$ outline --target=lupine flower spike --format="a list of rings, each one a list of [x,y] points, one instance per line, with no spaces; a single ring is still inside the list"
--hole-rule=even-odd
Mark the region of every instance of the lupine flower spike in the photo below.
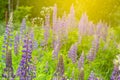
[[[23,41],[24,36],[26,29],[26,22],[25,17],[22,21],[20,29],[20,40]]]
[[[79,80],[84,80],[84,53],[83,51],[79,59],[78,63],[78,67],[80,71]]]
[[[54,78],[52,79],[55,80],[66,80],[66,78],[64,76],[64,67],[63,56],[61,54],[58,61],[57,67]]]
[[[93,72],[93,70],[90,74],[89,79],[87,80],[95,80],[95,76]]]
[[[19,38],[19,34],[17,33],[14,40],[14,52],[16,56],[19,52],[19,42],[20,42]]]
[[[74,44],[73,44],[68,52],[68,57],[73,61],[71,62],[75,63],[77,59],[77,43],[76,43]]]
[[[114,60],[114,69],[112,73],[111,78],[110,80],[120,80],[120,55],[117,55],[117,59]]]
[[[89,61],[93,61],[95,59],[97,51],[98,51],[99,47],[99,40],[98,36],[95,35],[95,38],[92,43],[92,48],[90,48],[90,50],[87,56],[87,58]]]
[[[31,60],[32,56],[31,57],[32,53],[32,49],[33,45],[32,46],[32,41],[28,33],[27,33],[24,40],[24,44],[22,52],[23,52],[22,58],[17,72],[17,76],[19,76],[20,80],[32,80],[35,76],[35,65],[34,67]]]
[[[4,73],[2,75],[3,78],[10,80],[10,79],[14,79],[15,77],[14,72],[13,74],[12,60],[12,43],[13,41],[11,37],[12,37],[12,33],[11,35],[12,29],[12,14],[10,18],[10,19],[6,27],[6,29],[4,37],[4,45],[3,46],[4,50],[2,51],[6,54],[3,54],[4,57],[3,57],[5,61],[6,65],[6,68],[4,68]]]

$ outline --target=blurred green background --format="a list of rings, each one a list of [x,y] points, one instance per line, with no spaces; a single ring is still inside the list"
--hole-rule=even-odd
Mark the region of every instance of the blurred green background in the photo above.
[[[40,11],[41,11],[43,7],[50,7],[54,5],[55,4],[57,4],[58,10],[58,14],[59,16],[63,14],[63,13],[65,10],[67,14],[68,13],[71,5],[73,4],[75,9],[76,18],[79,19],[80,19],[81,14],[85,12],[86,12],[90,20],[91,20],[96,23],[97,22],[100,20],[101,20],[108,23],[109,24],[114,27],[119,25],[120,23],[120,0],[0,0],[0,21],[4,21],[5,20],[5,16],[6,10],[8,13],[9,9],[8,11],[9,8],[8,7],[10,6],[11,10],[12,11],[14,12],[15,18],[19,16],[22,18],[21,16],[23,16],[27,14],[29,14],[29,19],[36,17],[41,17]],[[21,7],[22,5],[22,9],[18,7]],[[9,1],[10,3],[10,4],[9,6]],[[24,14],[21,13],[23,12]],[[22,19],[17,19],[20,20]]]

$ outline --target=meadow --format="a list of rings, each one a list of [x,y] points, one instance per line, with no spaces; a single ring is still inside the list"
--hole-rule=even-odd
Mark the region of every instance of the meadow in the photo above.
[[[17,23],[17,25],[15,23],[13,20],[13,13],[11,13],[11,14],[8,21],[6,25],[5,24],[1,24],[0,47],[0,80],[120,80],[120,32],[120,28],[118,27],[113,28],[107,23],[101,20],[100,20],[96,23],[95,23],[88,19],[87,13],[82,13],[80,19],[76,19],[75,14],[74,5],[71,5],[69,13],[62,12],[62,16],[58,16],[58,9],[56,3],[52,8],[43,10],[44,16],[44,18],[35,18],[31,21],[29,21],[26,17],[22,19],[21,23]],[[34,22],[39,21],[40,21],[40,25],[38,25]],[[16,29],[15,26],[21,26]]]

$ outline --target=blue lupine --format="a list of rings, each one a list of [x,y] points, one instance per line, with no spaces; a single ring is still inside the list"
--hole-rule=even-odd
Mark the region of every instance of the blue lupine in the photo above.
[[[76,26],[75,13],[74,6],[73,3],[70,9],[69,19],[70,23],[69,21],[70,25],[69,23],[70,27],[69,25],[70,28],[76,27]]]
[[[68,52],[68,57],[71,58],[72,62],[75,63],[77,59],[77,43],[76,43],[74,44],[73,44]]]
[[[60,50],[61,46],[60,41],[60,39],[56,39],[54,42],[54,48],[53,46],[54,49],[52,55],[53,53],[53,58],[58,58],[58,54]]]
[[[66,80],[64,76],[64,65],[63,56],[61,54],[60,57],[59,57],[57,66],[56,71],[54,75],[53,80]]]
[[[120,72],[120,71],[117,65],[116,66],[115,64],[114,69],[112,73],[111,78],[110,80],[119,80],[120,78],[120,74],[119,76]]]
[[[84,68],[84,53],[83,51],[79,59],[78,63],[78,67],[79,69]]]
[[[17,76],[21,77],[20,78],[20,80],[32,80],[35,76],[35,70],[34,72],[35,68],[31,63],[32,61],[31,62],[32,55],[31,57],[32,52],[33,44],[32,46],[32,41],[29,34],[27,33],[24,40],[24,44],[22,52],[23,52],[22,58],[17,72]]]
[[[88,80],[95,80],[95,76],[93,72],[91,72]]]
[[[19,43],[20,39],[19,38],[19,34],[17,33],[14,40],[14,53],[17,55],[19,51]]]
[[[79,31],[79,35],[85,35],[86,35],[87,31],[88,21],[88,17],[85,12],[82,16],[78,25]],[[82,36],[80,36],[80,37],[81,37]]]
[[[57,66],[57,70],[56,71],[59,77],[60,75],[62,77],[64,74],[64,64],[63,57],[64,56],[60,55],[59,60]]]
[[[106,24],[104,24],[104,26],[102,30],[102,35],[101,36],[104,41],[106,41],[106,40],[108,33],[108,25]]]
[[[38,47],[38,42],[34,40],[33,45],[33,49],[37,49]]]
[[[5,58],[2,60],[6,60],[3,62],[6,62],[6,67],[4,69],[4,73],[3,71],[2,77],[8,79],[14,79],[15,77],[15,76],[13,72],[12,61],[12,44],[13,40],[12,39],[12,32],[11,34],[12,30],[12,20],[11,17],[6,27],[5,36],[4,34],[4,39],[3,44],[4,42],[3,47],[3,53],[4,53],[2,57]]]
[[[37,41],[34,39],[34,33],[33,29],[31,29],[29,35],[30,33],[30,39],[31,37],[33,47],[32,50],[37,49],[38,45]]]
[[[98,36],[95,36],[95,38],[92,43],[92,48],[90,48],[90,50],[87,56],[87,58],[89,61],[93,61],[95,59],[97,51],[98,51],[99,47],[99,40]]]
[[[15,77],[13,70],[12,63],[12,51],[10,50],[7,51],[6,62],[6,67],[4,69],[4,73],[2,74],[3,80],[4,78],[9,79],[14,79]]]
[[[20,39],[22,42],[26,29],[26,22],[25,17],[22,21],[20,29]]]
[[[53,28],[52,26],[53,34],[53,39],[52,37],[53,41],[52,44],[53,42],[53,47],[55,47],[55,39],[57,31],[57,5],[55,4],[53,8]]]
[[[84,80],[84,68],[81,68],[79,76],[78,75],[79,80]]]
[[[115,56],[118,58],[114,60],[114,69],[111,76],[110,80],[119,80],[120,78],[120,55]]]
[[[78,67],[80,71],[79,80],[84,80],[84,53],[83,51],[78,61]]]

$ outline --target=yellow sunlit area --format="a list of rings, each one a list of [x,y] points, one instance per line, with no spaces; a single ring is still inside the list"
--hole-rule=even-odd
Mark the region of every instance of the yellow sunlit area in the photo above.
[[[120,80],[120,0],[0,0],[0,80]]]

